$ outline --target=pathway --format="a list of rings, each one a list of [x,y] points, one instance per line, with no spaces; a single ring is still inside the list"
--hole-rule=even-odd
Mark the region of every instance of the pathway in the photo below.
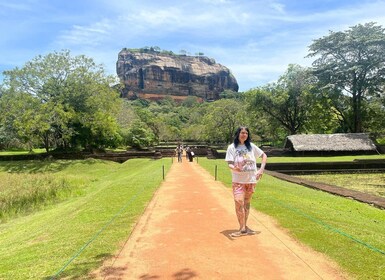
[[[237,230],[237,223],[231,191],[218,182],[206,171],[195,162],[191,163],[184,160],[182,164],[175,162],[124,246],[114,258],[110,259],[97,271],[92,275],[97,279],[107,279],[111,280],[124,279],[169,279],[173,280],[202,279],[237,279],[250,280],[261,279],[265,280],[294,279],[346,279],[338,266],[321,254],[313,251],[293,239],[268,216],[254,210],[250,212],[249,227],[257,231],[257,235],[251,235],[234,238],[230,237],[231,233]]]

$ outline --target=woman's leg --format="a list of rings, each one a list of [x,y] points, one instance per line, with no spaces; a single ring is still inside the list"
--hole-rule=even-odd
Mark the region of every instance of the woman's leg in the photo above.
[[[235,205],[235,210],[236,214],[239,224],[239,230],[241,231],[245,231],[246,229],[246,218],[245,207],[244,194],[238,194],[234,197]]]
[[[239,224],[239,231],[241,232],[246,231],[245,206],[245,184],[235,183],[233,183],[232,186],[235,206],[235,210],[236,214]]]
[[[249,215],[250,210],[250,206],[251,200],[253,193],[245,193],[244,203],[244,207],[245,223],[245,230],[247,227],[247,222]]]
[[[255,231],[254,231],[249,228],[248,229],[247,222],[249,216],[251,200],[255,189],[255,184],[249,184],[245,186],[245,197],[244,201],[245,221],[245,227],[248,234],[255,234]]]

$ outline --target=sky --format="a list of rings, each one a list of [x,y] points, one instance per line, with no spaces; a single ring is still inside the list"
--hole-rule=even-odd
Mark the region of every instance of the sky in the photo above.
[[[289,64],[297,64],[310,67],[315,57],[306,57],[309,53],[309,47],[313,41],[328,35],[332,32],[345,31],[354,25],[375,22],[385,28],[385,0],[372,1],[364,0],[222,0],[68,0],[22,0],[16,1],[0,0],[0,82],[4,81],[3,71],[22,67],[28,62],[40,55],[69,50],[72,56],[85,55],[104,67],[107,74],[116,75],[116,64],[119,52],[124,48],[138,48],[154,46],[179,54],[182,50],[191,55],[202,53],[230,69],[239,84],[239,91],[244,91],[273,82],[285,73]]]

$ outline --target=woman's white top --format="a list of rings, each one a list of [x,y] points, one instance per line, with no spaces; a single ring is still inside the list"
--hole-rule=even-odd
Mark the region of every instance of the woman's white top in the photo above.
[[[250,142],[251,146],[250,152],[245,145],[239,144],[236,148],[234,144],[229,145],[227,149],[225,161],[229,163],[233,163],[234,165],[239,167],[242,171],[237,171],[232,169],[232,182],[239,183],[245,183],[243,184],[252,183],[257,183],[256,177],[257,169],[256,160],[263,155],[264,152],[254,144]]]

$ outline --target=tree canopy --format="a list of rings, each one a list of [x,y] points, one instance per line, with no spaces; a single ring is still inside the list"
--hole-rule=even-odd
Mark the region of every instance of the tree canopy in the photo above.
[[[296,134],[299,132],[304,130],[303,128],[309,120],[310,114],[309,107],[312,107],[314,102],[314,98],[311,93],[311,89],[314,84],[314,78],[306,68],[292,64],[288,68],[285,74],[280,77],[278,82],[269,84],[265,86],[252,90],[248,94],[251,101],[252,110],[256,110],[265,115],[269,119],[271,123],[277,123],[283,126],[289,134]]]
[[[0,102],[9,108],[2,117],[4,126],[8,130],[31,144],[39,140],[48,152],[52,148],[70,148],[80,147],[88,149],[104,147],[111,144],[114,138],[119,137],[115,114],[117,113],[119,98],[118,92],[111,87],[111,83],[116,82],[112,77],[106,76],[102,67],[94,63],[92,59],[82,56],[71,57],[69,50],[49,54],[45,56],[39,56],[31,61],[26,63],[24,67],[4,72],[4,92]]]
[[[239,93],[224,90],[217,101],[200,103],[196,97],[188,96],[180,104],[169,97],[159,101],[126,100],[119,97],[120,82],[114,77],[105,74],[103,67],[84,55],[72,56],[69,51],[56,52],[43,56],[38,56],[21,67],[3,72],[4,80],[0,87],[0,149],[22,145],[29,148],[43,147],[48,151],[56,149],[99,149],[128,146],[141,149],[168,141],[196,141],[210,143],[230,143],[238,126],[249,126],[254,140],[282,143],[287,135],[305,133],[368,132],[373,136],[385,138],[385,30],[374,22],[354,26],[345,31],[332,32],[309,45],[309,57],[316,57],[310,68],[291,63],[277,81]],[[161,51],[160,47],[150,47],[149,51]]]
[[[363,119],[366,115],[364,102],[368,101],[370,97],[378,95],[383,95],[383,87],[385,80],[385,37],[384,28],[372,22],[369,23],[356,25],[345,31],[334,32],[330,30],[330,34],[314,41],[309,48],[310,50],[310,57],[318,57],[313,63],[313,73],[318,77],[320,86],[331,98],[333,105],[339,116],[350,132],[364,132]]]

